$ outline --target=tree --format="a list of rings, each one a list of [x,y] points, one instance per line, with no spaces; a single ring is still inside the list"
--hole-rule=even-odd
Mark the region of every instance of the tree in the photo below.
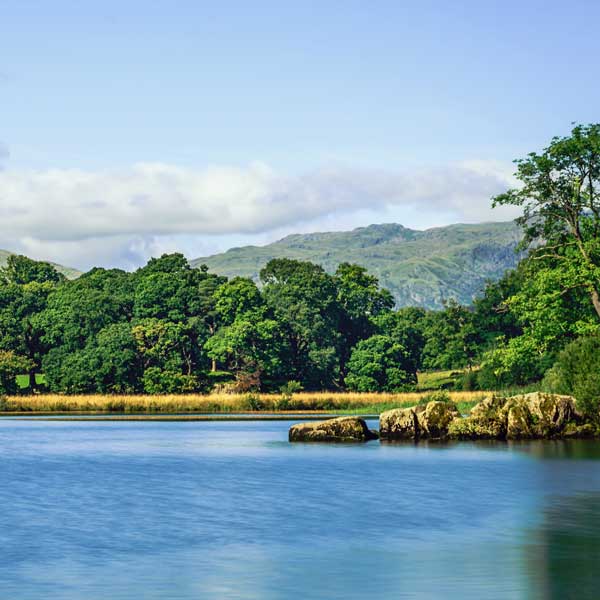
[[[17,354],[11,351],[0,351],[0,394],[14,394],[17,390],[16,376],[29,371],[31,367],[31,361],[25,357]]]
[[[444,311],[430,312],[426,317],[423,330],[426,341],[423,350],[423,364],[424,368],[445,369],[471,367],[480,350],[480,338],[473,321],[473,313],[455,301],[451,300],[445,303]]]
[[[10,284],[22,285],[34,282],[39,283],[59,283],[65,280],[65,276],[58,272],[54,266],[49,263],[36,261],[21,255],[10,255],[7,260],[6,265],[0,269],[0,281]]]
[[[542,278],[548,270],[558,269],[562,272],[561,287],[550,292],[556,294],[567,290],[580,288],[586,291],[596,314],[596,318],[600,320],[600,199],[598,192],[600,185],[600,124],[576,125],[569,136],[553,138],[549,146],[540,153],[531,152],[525,159],[516,160],[517,168],[516,177],[521,183],[520,187],[509,190],[493,199],[493,205],[515,205],[523,208],[523,215],[517,220],[523,227],[525,235],[524,244],[538,244],[532,251],[532,259],[540,261],[539,273]]]
[[[382,312],[375,320],[377,330],[380,334],[388,336],[403,347],[407,353],[407,371],[416,374],[422,367],[422,356],[426,341],[424,331],[429,316],[425,309],[414,307],[405,307],[395,311]]]
[[[271,260],[260,272],[260,277],[264,285],[263,294],[266,304],[277,323],[281,334],[283,347],[282,361],[286,366],[288,379],[299,380],[306,389],[328,389],[339,384],[339,348],[341,337],[339,332],[340,308],[337,298],[337,290],[334,278],[326,273],[321,266],[312,263],[283,258]]]
[[[65,393],[130,393],[141,391],[141,363],[133,336],[128,323],[115,323],[107,326],[95,336],[89,339],[85,347],[80,349],[70,350],[65,346],[54,347],[44,361],[44,371],[48,385],[53,391]]]
[[[348,365],[348,372],[345,382],[348,389],[360,392],[393,392],[402,391],[416,383],[417,379],[408,353],[403,346],[388,336],[382,335],[375,335],[358,343],[352,351]]]
[[[574,395],[579,409],[596,420],[600,420],[600,336],[595,335],[578,339],[572,342],[561,351],[554,365],[547,373],[544,379],[543,385],[548,391],[560,394]]]
[[[0,269],[0,349],[13,351],[28,358],[29,391],[34,391],[36,384],[36,372],[41,371],[41,361],[46,348],[42,340],[43,331],[39,326],[37,320],[40,314],[46,307],[49,294],[55,290],[58,285],[64,282],[65,278],[48,263],[40,263],[23,256],[9,256],[6,267]]]
[[[380,288],[377,277],[370,275],[364,267],[355,264],[343,263],[337,267],[334,279],[337,289],[337,299],[340,306],[340,332],[342,340],[340,347],[340,367],[341,377],[345,377],[346,364],[353,346],[359,341],[367,338],[373,334],[376,328],[375,321],[379,315],[390,312],[394,305],[394,300],[392,295],[388,290]]]

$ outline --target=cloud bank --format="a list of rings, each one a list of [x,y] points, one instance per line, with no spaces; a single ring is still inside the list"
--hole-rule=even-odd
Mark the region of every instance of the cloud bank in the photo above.
[[[490,197],[514,184],[509,166],[487,161],[472,161],[443,166],[400,171],[378,170],[340,166],[326,167],[298,175],[283,174],[260,162],[241,167],[214,166],[202,169],[186,168],[160,163],[145,163],[119,170],[95,171],[52,169],[42,171],[5,169],[0,172],[0,246],[84,268],[95,264],[133,267],[159,252],[181,249],[193,256],[223,249],[224,244],[235,245],[237,241],[266,240],[287,232],[338,228],[350,223],[363,225],[392,218],[408,226],[441,225],[440,220],[472,222],[513,218],[516,214],[508,209],[490,210]],[[404,222],[402,218],[406,213],[413,222]],[[370,218],[369,222],[355,222],[359,218]]]

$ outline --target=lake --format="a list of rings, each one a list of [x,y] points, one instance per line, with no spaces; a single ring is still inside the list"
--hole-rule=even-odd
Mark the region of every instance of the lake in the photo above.
[[[293,599],[500,598],[598,598],[600,582],[600,444],[595,442],[469,443],[438,444],[292,445],[286,441],[290,422],[85,422],[0,420],[0,598],[9,600],[182,599]]]

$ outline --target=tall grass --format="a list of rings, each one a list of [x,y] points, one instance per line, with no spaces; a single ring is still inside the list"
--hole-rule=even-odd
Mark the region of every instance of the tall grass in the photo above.
[[[363,393],[302,392],[294,394],[291,398],[273,394],[221,394],[201,395],[197,394],[183,395],[68,395],[46,394],[23,396],[13,396],[5,398],[1,405],[2,412],[39,412],[49,413],[72,412],[151,413],[221,413],[244,412],[297,412],[314,411],[348,413],[378,414],[384,410],[415,405],[428,394],[418,392],[393,394],[389,393]],[[451,399],[462,407],[470,407],[488,394],[481,392],[450,392]]]

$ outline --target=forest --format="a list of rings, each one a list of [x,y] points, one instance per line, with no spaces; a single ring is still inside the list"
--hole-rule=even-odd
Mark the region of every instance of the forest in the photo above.
[[[452,369],[465,371],[454,385],[461,390],[495,389],[536,384],[551,391],[569,393],[595,404],[600,393],[600,206],[597,189],[600,184],[600,124],[575,125],[569,137],[554,138],[546,149],[515,162],[518,186],[492,199],[495,205],[515,205],[523,210],[518,222],[525,236],[519,251],[528,250],[525,258],[499,281],[489,283],[469,307],[448,299],[441,311],[412,307],[395,309],[392,295],[362,266],[343,262],[332,275],[315,263],[282,258],[271,260],[260,272],[260,283],[243,277],[226,278],[210,273],[205,266],[193,269],[181,253],[154,258],[136,272],[97,268],[69,281],[51,265],[14,254],[0,271],[0,394],[18,393],[17,376],[27,375],[29,383],[20,393],[32,393],[39,389],[62,394],[206,393],[216,389],[237,391],[326,390],[369,392],[411,391],[416,385],[418,371]]]

